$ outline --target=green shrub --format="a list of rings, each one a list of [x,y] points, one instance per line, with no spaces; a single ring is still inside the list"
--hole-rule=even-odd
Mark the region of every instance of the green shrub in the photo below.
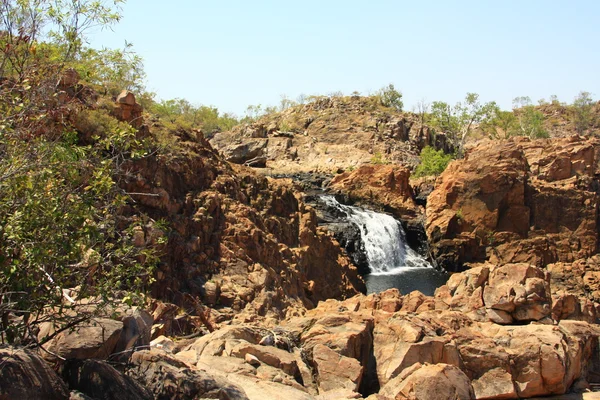
[[[402,111],[403,108],[402,93],[396,90],[393,84],[389,84],[389,85],[379,90],[376,95],[379,99],[380,103],[384,106],[393,108],[398,111]]]
[[[371,158],[370,163],[371,161],[371,164],[381,165],[382,164],[387,164],[390,162],[383,158],[383,156],[381,152],[376,152]]]
[[[436,150],[429,146],[427,146],[420,152],[421,162],[417,167],[414,175],[417,177],[437,175],[441,174],[446,168],[449,163],[453,158],[453,155],[446,154],[441,150]]]

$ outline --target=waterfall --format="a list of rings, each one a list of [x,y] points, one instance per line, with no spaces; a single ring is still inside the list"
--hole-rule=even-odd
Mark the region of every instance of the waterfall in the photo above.
[[[342,205],[332,196],[322,196],[323,202],[328,206],[340,211],[347,216],[348,220],[358,226],[369,263],[369,267],[372,275],[396,274],[404,272],[409,268],[433,268],[431,264],[406,244],[405,233],[400,223],[389,215],[351,206]]]

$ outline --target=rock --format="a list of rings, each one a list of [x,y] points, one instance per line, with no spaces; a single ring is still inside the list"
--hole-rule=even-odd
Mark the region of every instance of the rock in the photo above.
[[[244,360],[249,364],[256,367],[260,366],[261,364],[260,360],[255,356],[249,353],[246,353],[245,357],[244,355]]]
[[[490,309],[508,312],[516,321],[538,321],[550,315],[551,308],[550,283],[550,276],[544,271],[528,264],[508,264],[500,267],[492,268],[489,274],[488,285],[484,288],[483,297],[486,308]]]
[[[406,167],[394,165],[363,165],[354,170],[337,175],[331,180],[329,187],[346,195],[353,201],[362,201],[385,208],[397,217],[404,220],[417,218],[421,216],[421,212],[415,202],[412,188],[409,183],[410,170]]]
[[[242,342],[231,350],[231,356],[238,357],[244,359],[247,354],[250,354],[256,357],[260,362],[281,370],[285,373],[293,377],[299,376],[299,370],[294,355],[288,352],[271,346],[264,346],[247,343]]]
[[[72,330],[66,330],[59,333],[53,338],[45,344],[45,348],[49,351],[67,360],[78,359],[87,359],[91,358],[106,359],[112,354],[121,337],[123,326],[122,322],[104,318],[97,318],[80,324]],[[38,340],[43,341],[45,337],[53,334],[54,330],[50,322],[42,325],[38,334]],[[52,354],[43,352],[42,356],[49,361],[57,361],[57,358]]]
[[[39,356],[29,350],[13,347],[0,348],[0,398],[5,399],[33,399],[64,400],[69,399],[69,391],[66,385],[49,365]]]
[[[115,348],[115,352],[121,352],[138,347],[141,347],[150,345],[151,335],[151,331],[153,323],[153,318],[147,311],[138,309],[130,309],[125,316],[122,317],[123,329],[119,341]]]
[[[113,116],[119,120],[127,122],[132,126],[139,129],[143,124],[142,112],[143,110],[141,106],[136,102],[135,95],[127,90],[124,90],[117,96],[115,106],[112,111]]]
[[[206,371],[191,369],[187,365],[164,352],[157,349],[134,352],[131,359],[132,368],[127,373],[151,391],[154,398],[205,398],[248,399],[243,388],[220,377],[214,377]]]
[[[63,72],[59,82],[59,85],[64,88],[69,88],[75,86],[79,82],[80,78],[79,74],[76,70],[72,68],[68,68]]]
[[[487,265],[476,267],[462,273],[453,274],[445,286],[438,289],[436,293],[436,298],[443,302],[448,308],[467,312],[470,317],[479,321],[489,320],[501,324],[508,324],[523,321],[541,321],[550,316],[552,300],[550,293],[550,276],[546,271],[528,264],[508,264],[500,266],[491,266]]]
[[[595,254],[598,239],[596,218],[597,196],[594,188],[598,186],[596,174],[598,140],[578,137],[531,141],[523,138],[505,141],[483,142],[468,151],[464,159],[451,163],[438,180],[435,189],[428,198],[426,230],[432,245],[433,255],[440,264],[451,271],[461,270],[465,262],[481,262],[488,260],[495,264],[526,263],[541,266],[560,261],[569,262]]]
[[[460,369],[455,366],[440,363],[435,365],[427,364],[423,365],[419,363],[409,368],[382,387],[379,393],[381,395],[396,399],[435,400],[465,400],[476,399],[475,394],[469,379]]]
[[[137,104],[136,101],[134,94],[126,90],[124,90],[117,96],[116,101],[117,103],[126,105],[133,106]]]
[[[290,318],[282,323],[283,327],[298,334],[305,351],[314,351],[315,346],[323,345],[343,356],[353,358],[359,361],[360,365],[366,366],[369,361],[370,351],[373,341],[372,335],[374,323],[373,317],[362,313],[355,313],[340,311],[323,311],[328,303],[322,303],[315,309],[307,312],[305,317],[299,318]]]
[[[248,139],[239,144],[231,144],[221,150],[221,152],[227,161],[238,164],[243,164],[253,159],[256,159],[262,157],[268,143],[266,139],[257,138],[255,139]]]
[[[63,379],[68,383],[70,390],[76,390],[92,398],[108,400],[129,400],[152,399],[151,393],[130,377],[122,374],[104,361],[94,360],[77,360],[69,362],[63,367]]]
[[[354,392],[358,391],[363,373],[363,368],[358,360],[340,355],[326,346],[318,344],[313,349],[313,361],[318,378],[318,382],[319,393],[325,393],[333,390],[346,389]]]
[[[405,369],[417,363],[428,363],[435,364],[440,363],[451,364],[461,368],[460,356],[456,345],[449,337],[439,336],[434,332],[440,328],[435,321],[418,318],[406,318],[406,314],[399,312],[386,319],[378,320],[373,332],[374,340],[374,355],[376,362],[377,374],[380,385],[385,385]]]
[[[160,336],[155,339],[154,339],[149,343],[150,347],[160,349],[169,353],[171,353],[175,348],[175,344],[172,339],[168,338],[164,336]]]

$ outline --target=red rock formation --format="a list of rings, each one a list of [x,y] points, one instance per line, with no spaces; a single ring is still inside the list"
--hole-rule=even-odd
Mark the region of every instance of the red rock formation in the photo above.
[[[478,262],[489,260],[495,263],[524,262],[541,266],[558,261],[567,262],[591,256],[597,249],[597,182],[595,175],[598,164],[598,140],[578,137],[531,141],[523,138],[499,142],[485,142],[470,150],[464,160],[454,161],[438,179],[435,189],[428,198],[426,228],[436,259],[449,270],[462,269],[465,262]]]
[[[126,215],[135,215],[138,210],[144,211],[154,220],[162,220],[167,227],[167,233],[150,223],[138,234],[140,243],[153,244],[159,236],[168,237],[153,293],[157,297],[180,304],[184,303],[184,292],[193,296],[199,296],[202,301],[229,314],[244,311],[243,319],[258,315],[281,318],[290,313],[312,307],[321,299],[350,297],[365,287],[351,263],[331,237],[317,228],[315,213],[301,202],[296,188],[290,182],[280,182],[261,177],[244,167],[234,167],[223,161],[202,137],[194,138],[181,136],[181,144],[186,150],[168,154],[150,156],[125,165],[129,177],[121,186],[130,193],[136,202],[125,211]]]
[[[335,176],[330,183],[330,188],[346,195],[353,201],[361,201],[384,208],[398,217],[405,219],[414,219],[421,215],[421,211],[414,201],[414,196],[409,182],[410,170],[404,166],[392,165],[376,165],[368,164],[361,166],[355,170],[346,172]]]

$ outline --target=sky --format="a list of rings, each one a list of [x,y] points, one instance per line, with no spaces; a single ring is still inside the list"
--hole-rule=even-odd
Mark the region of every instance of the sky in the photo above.
[[[362,0],[279,1],[261,0],[128,0],[122,10],[122,20],[110,30],[106,29],[90,32],[90,45],[96,48],[121,48],[127,40],[144,60],[148,89],[156,93],[158,99],[184,98],[196,105],[213,105],[221,111],[243,116],[248,105],[278,105],[282,95],[294,100],[300,95],[321,95],[336,92],[370,94],[391,83],[403,93],[405,109],[411,110],[419,102],[445,101],[452,104],[463,99],[467,92],[477,92],[483,101],[495,101],[503,108],[510,109],[513,97],[528,96],[534,101],[556,95],[562,101],[570,103],[580,91],[590,92],[595,100],[600,96],[600,22],[600,1],[594,0],[499,0],[436,0]]]

